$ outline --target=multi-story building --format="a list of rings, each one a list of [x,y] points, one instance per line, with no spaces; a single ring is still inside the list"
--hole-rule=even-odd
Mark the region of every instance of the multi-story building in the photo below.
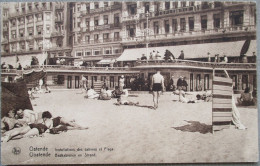
[[[12,2],[8,2],[3,5],[3,21],[1,45],[2,49],[1,56],[2,63],[5,62],[15,67],[17,62],[21,63],[22,67],[30,66],[31,64],[32,55],[38,59],[40,65],[47,64],[46,59],[48,54],[50,59],[59,56],[70,56],[71,52],[71,48],[69,46],[69,42],[67,39],[68,34],[67,27],[67,3],[61,2],[18,2],[16,3]]]
[[[149,47],[160,46],[178,45],[189,44],[202,43],[232,41],[249,39],[255,39],[256,35],[256,6],[254,2],[219,2],[210,1],[212,2],[194,1],[162,1],[144,2],[139,1],[135,2],[124,2],[122,6],[122,20],[123,24],[122,29],[123,31],[122,42],[125,48],[137,47],[135,45],[145,45],[144,39],[146,35],[149,42]]]
[[[122,2],[116,2],[106,1],[102,2],[79,2],[71,3],[72,16],[71,19],[73,32],[72,36],[73,44],[73,49],[72,56],[79,57],[85,61],[91,62],[91,65],[95,64],[98,60],[99,61],[103,59],[109,60],[114,59],[121,55],[122,51],[121,43],[122,37],[121,31],[122,27],[121,23],[122,21]]]
[[[40,10],[43,16],[44,33],[48,29],[46,25],[51,25],[51,32],[57,29],[64,30],[64,37],[57,35],[44,35],[39,39],[35,36],[26,38],[26,43],[30,39],[34,39],[34,47],[37,47],[37,40],[42,39],[50,41],[52,48],[47,50],[50,55],[50,59],[60,54],[68,56],[72,59],[77,57],[81,62],[85,61],[84,65],[91,66],[97,64],[109,64],[113,63],[112,59],[116,59],[119,67],[128,66],[128,68],[96,68],[77,67],[48,68],[47,83],[53,87],[64,88],[79,88],[79,81],[82,75],[89,79],[89,85],[94,85],[95,82],[103,83],[104,81],[111,88],[117,86],[120,75],[124,73],[126,80],[126,84],[129,88],[131,78],[140,76],[148,85],[151,77],[157,67],[161,69],[167,85],[173,75],[175,84],[180,76],[185,76],[188,83],[187,90],[192,91],[199,90],[201,86],[203,90],[212,89],[213,69],[217,75],[221,75],[220,70],[226,69],[233,80],[234,90],[242,91],[245,87],[256,88],[256,66],[255,61],[256,55],[256,4],[252,2],[174,1],[150,1],[116,2],[108,1],[104,2],[100,1],[96,2],[75,2],[61,3],[63,7],[58,7],[54,8],[54,3],[49,2],[43,3],[50,7],[52,6],[52,10]],[[8,32],[2,40],[2,50],[6,51],[5,55],[12,57],[18,53],[13,51],[12,43],[18,45],[22,42],[20,38],[13,38],[12,33],[13,30],[15,35],[20,32],[17,24],[20,14],[16,13],[17,16],[11,16],[11,11],[7,19],[3,13],[3,31]],[[149,61],[149,55],[151,51],[156,50],[163,56],[166,49],[172,52],[177,59],[182,49],[186,57],[184,61],[169,62],[162,60],[158,63],[153,61]],[[208,61],[213,62],[216,54],[220,55],[222,60],[224,54],[228,57],[228,63],[210,63]],[[249,63],[238,63],[241,54],[246,54]],[[143,54],[148,56],[148,63],[138,61]],[[48,13],[55,15],[57,19],[48,22]],[[68,45],[72,46],[72,50],[71,54],[64,49]],[[22,4],[28,5],[28,3],[19,3],[22,12]],[[24,19],[28,19],[30,15],[23,15]],[[63,47],[58,48],[61,41],[63,41]],[[3,12],[7,12],[9,8],[3,8]],[[28,24],[24,25],[28,30],[29,20]],[[186,63],[186,59],[193,60]],[[65,18],[61,22],[59,18]],[[14,26],[12,20],[16,20]],[[56,12],[60,11],[63,15]]]

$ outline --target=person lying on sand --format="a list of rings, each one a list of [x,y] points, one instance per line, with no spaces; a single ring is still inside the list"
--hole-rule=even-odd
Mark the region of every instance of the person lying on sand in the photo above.
[[[10,132],[3,137],[1,139],[2,142],[7,142],[13,139],[18,139],[27,137],[31,137],[36,135],[37,136],[41,135],[47,131],[47,129],[51,128],[52,124],[52,120],[50,118],[53,116],[48,112],[46,112],[42,114],[43,119],[43,123],[32,123],[27,126],[22,127],[17,130],[10,131]]]
[[[2,134],[7,131],[11,130],[17,126],[18,124],[18,126],[22,126],[24,123],[20,121],[15,118],[15,112],[14,110],[10,110],[8,113],[8,117],[3,117],[1,120],[1,130]]]
[[[122,100],[120,96],[117,100],[117,103],[114,104],[119,106],[120,105],[139,105],[139,102],[134,103],[134,102],[129,101],[125,99]]]

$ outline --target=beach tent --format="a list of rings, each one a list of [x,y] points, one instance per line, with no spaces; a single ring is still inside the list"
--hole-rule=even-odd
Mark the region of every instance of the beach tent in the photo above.
[[[36,70],[32,69],[34,70],[28,71],[23,73],[23,78],[25,82],[26,83],[28,88],[36,87],[38,84],[39,80],[45,77],[46,76],[46,72],[42,69]]]
[[[212,129],[214,134],[214,131],[219,130],[225,129],[230,127],[232,120],[232,96],[233,92],[232,85],[232,79],[228,77],[221,77],[215,76],[214,71],[213,72],[213,93],[212,112]]]
[[[21,81],[14,83],[1,82],[1,91],[2,89],[1,98],[1,116],[7,116],[9,111],[9,110],[13,109],[17,110],[18,109],[33,109],[29,97],[26,84],[25,81],[21,80]]]

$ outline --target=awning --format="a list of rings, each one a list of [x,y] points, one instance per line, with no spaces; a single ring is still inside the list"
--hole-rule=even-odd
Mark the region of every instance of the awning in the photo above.
[[[251,40],[249,48],[246,54],[248,56],[252,56],[253,54],[254,51],[256,56],[257,54],[257,41],[255,40]]]
[[[96,63],[99,64],[110,64],[115,62],[115,59],[104,59],[98,62]]]
[[[31,55],[19,55],[18,57],[19,61],[17,62],[19,63],[23,66],[22,67],[30,66],[31,64],[32,58],[33,56],[37,58],[39,62],[39,65],[43,65],[45,60],[46,60],[47,56],[47,54],[35,54]]]
[[[209,52],[211,57],[215,57],[215,54],[219,54],[221,56],[225,55],[228,57],[239,57],[241,49],[245,41],[238,41],[234,42],[228,42],[214,43],[198,44],[186,45],[172,46],[158,47],[154,47],[148,48],[148,57],[153,50],[156,52],[159,51],[159,54],[163,57],[165,53],[166,49],[167,49],[176,57],[174,58],[178,58],[181,52],[181,50],[183,50],[185,59],[201,58],[205,58],[209,57],[207,53]],[[136,61],[137,59],[142,57],[142,54],[146,55],[146,48],[136,48],[134,49],[125,49],[121,56],[116,60],[119,61]]]
[[[8,65],[8,64],[13,66],[14,68],[16,65],[16,56],[10,56],[6,57],[1,57],[1,63],[2,65],[4,61],[5,63],[6,64]]]

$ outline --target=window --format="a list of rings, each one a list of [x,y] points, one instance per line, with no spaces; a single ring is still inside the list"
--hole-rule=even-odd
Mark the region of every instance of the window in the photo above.
[[[202,5],[202,9],[208,9],[210,7],[208,2],[202,2],[201,7]]]
[[[180,29],[182,32],[186,31],[186,23],[185,18],[180,18]]]
[[[90,8],[89,3],[86,7],[86,12],[89,13],[90,12]]]
[[[104,2],[104,7],[108,7],[108,2]]]
[[[190,91],[193,91],[193,73],[191,73],[190,76]]]
[[[105,54],[111,54],[111,48],[105,48]]]
[[[72,88],[72,76],[68,76],[67,83],[67,88],[70,89]]]
[[[33,32],[33,27],[29,28],[28,27],[28,32],[29,36],[33,36],[34,35]]]
[[[92,54],[90,53],[92,52],[89,51],[85,52],[85,55],[89,55],[88,56]]]
[[[41,26],[37,26],[37,31],[38,35],[41,35],[42,33],[43,27]]]
[[[20,29],[19,31],[20,37],[24,37],[24,29]]]
[[[37,4],[39,3],[35,4],[35,8],[38,9],[39,8],[39,4]]]
[[[77,25],[80,29],[80,23],[82,22],[78,22]]]
[[[50,26],[48,24],[46,27],[46,33],[49,34],[50,34]]]
[[[78,89],[79,87],[79,76],[75,76],[75,89]]]
[[[156,20],[156,22],[154,22],[154,34],[159,34],[159,24]]]
[[[121,53],[121,49],[115,49],[115,53]]]
[[[194,6],[195,5],[194,1],[190,1],[189,4],[189,6]]]
[[[186,7],[186,2],[185,1],[181,1],[181,7]]]
[[[237,90],[237,75],[233,75],[231,76],[233,84],[233,89],[236,90]]]
[[[24,18],[19,18],[19,22],[20,24],[24,24]]]
[[[12,38],[16,38],[16,31],[14,31],[16,30],[12,31]]]
[[[103,36],[103,40],[104,42],[108,42],[109,40],[109,33],[104,33]]]
[[[220,28],[220,14],[214,14],[213,16],[213,20],[214,28]]]
[[[23,6],[22,11],[22,13],[25,13],[25,8]]]
[[[79,4],[77,7],[77,8],[78,13],[81,9],[81,6]]]
[[[26,17],[28,18],[27,19],[29,23],[33,22],[33,16],[31,15]]]
[[[178,29],[177,30],[178,26],[177,19],[173,19],[172,22],[172,27],[174,32],[176,32]]]
[[[202,30],[206,30],[207,28],[207,15],[203,15],[202,17],[201,15],[201,28]]]
[[[31,11],[32,11],[32,6],[28,6],[28,10]]]
[[[242,10],[240,11],[236,11],[230,12],[230,14],[231,26],[242,26],[243,24],[243,11]]]
[[[82,52],[77,52],[76,55],[78,56],[82,56]]]
[[[149,12],[150,7],[149,2],[146,2],[144,6],[145,8],[145,13]]]
[[[95,17],[94,20],[94,25],[97,26],[99,25],[99,17]]]
[[[33,50],[34,45],[34,41],[33,40],[29,40],[31,41],[28,41],[29,50]]]
[[[45,10],[46,8],[46,3],[42,3],[42,6]]]
[[[90,41],[90,36],[88,35],[86,37],[85,35],[85,40],[88,44]]]
[[[114,88],[114,76],[110,76],[110,88]]]
[[[216,1],[215,3],[214,1],[214,6],[215,8],[220,7],[222,6],[222,2],[220,2]]]
[[[114,23],[115,27],[119,27],[120,21],[119,17],[119,13],[118,13],[114,15]]]
[[[135,4],[131,4],[133,5],[128,5],[128,13],[131,15],[135,15],[137,11],[137,5]]]
[[[105,25],[109,24],[108,23],[108,15],[105,15],[103,16],[104,24]]]
[[[95,43],[99,41],[99,35],[98,34],[94,34],[94,41]]]
[[[114,39],[117,40],[121,37],[119,37],[119,32],[114,32]]]
[[[165,33],[169,33],[169,20],[165,20],[164,23],[165,29]]]
[[[95,50],[94,53],[94,55],[99,55],[100,54],[100,50]]]
[[[86,29],[89,30],[90,24],[89,25],[89,21],[90,20],[86,19]]]
[[[20,44],[20,49],[23,50],[25,49],[25,44],[26,43],[22,42]]]
[[[170,8],[170,2],[165,2],[165,10],[169,10]]]
[[[46,13],[46,20],[51,20],[50,13]]]
[[[94,6],[96,10],[97,9],[99,8],[99,2],[95,2]]]
[[[194,17],[189,17],[189,31],[193,31],[194,29]]]
[[[178,8],[178,1],[174,1],[176,2],[173,2],[173,8]]]
[[[64,83],[64,78],[65,80],[64,75],[58,75],[57,78],[57,84],[59,85],[63,85]]]
[[[204,79],[204,90],[209,90],[209,75],[207,74],[205,74]]]
[[[201,91],[202,90],[201,85],[201,75],[199,74],[197,74],[196,83],[196,91]]]
[[[248,88],[248,75],[242,75],[242,90],[246,90],[244,89]]]
[[[14,18],[12,21],[12,26],[16,26],[16,20]]]
[[[136,31],[135,25],[128,25],[127,28],[128,33],[129,37],[135,37],[135,32],[136,34],[135,30]]]

